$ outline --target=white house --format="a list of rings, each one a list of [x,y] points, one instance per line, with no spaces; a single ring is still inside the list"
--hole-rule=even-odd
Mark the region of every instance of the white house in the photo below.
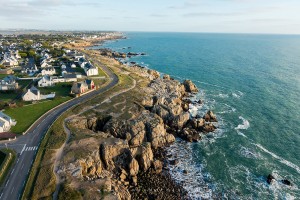
[[[77,65],[73,64],[72,63],[71,68],[76,68],[76,66]]]
[[[54,67],[50,67],[42,69],[41,73],[43,76],[46,75],[54,75],[56,72]]]
[[[41,68],[47,68],[52,66],[52,65],[48,63],[46,61],[41,63]]]
[[[94,66],[89,63],[86,63],[85,67],[84,65],[84,70],[87,76],[91,76],[98,75],[98,68]]]
[[[16,124],[15,120],[11,119],[12,118],[2,112],[0,112],[0,133],[2,132],[6,132],[10,130],[11,126],[14,126]]]
[[[54,84],[53,80],[51,79],[53,78],[47,75],[43,76],[38,82],[38,86],[41,87],[46,87],[53,86]]]
[[[41,100],[41,98],[40,91],[36,88],[33,86],[31,88],[27,90],[27,92],[23,94],[22,99],[25,101],[32,101]]]

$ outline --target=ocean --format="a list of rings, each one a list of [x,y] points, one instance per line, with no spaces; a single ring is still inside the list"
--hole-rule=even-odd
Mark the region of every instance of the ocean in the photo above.
[[[207,110],[211,110],[216,114],[219,121],[218,130],[208,136],[198,143],[189,143],[179,140],[167,149],[173,155],[171,159],[175,158],[179,159],[179,165],[169,167],[172,177],[183,185],[193,199],[210,199],[214,198],[233,199],[300,199],[300,55],[300,36],[292,35],[221,34],[195,33],[147,33],[129,32],[126,39],[116,41],[106,42],[103,46],[121,52],[143,52],[148,55],[133,57],[128,60],[170,75],[178,80],[191,79],[201,91],[193,98],[204,100],[204,105],[190,108],[192,113],[204,114]],[[267,174],[271,174],[277,179],[270,186],[266,181]],[[289,180],[293,186],[286,186],[280,181],[285,179]],[[187,174],[182,171],[187,170]]]

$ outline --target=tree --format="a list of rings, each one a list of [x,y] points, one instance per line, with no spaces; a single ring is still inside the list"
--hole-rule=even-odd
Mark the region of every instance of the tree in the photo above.
[[[35,51],[31,49],[28,51],[28,56],[33,57],[36,55]]]
[[[19,54],[22,58],[26,58],[28,56],[27,53],[23,52],[19,52]]]

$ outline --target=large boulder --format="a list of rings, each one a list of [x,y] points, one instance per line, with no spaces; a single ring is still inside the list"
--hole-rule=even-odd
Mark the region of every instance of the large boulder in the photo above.
[[[217,117],[216,116],[213,112],[209,110],[204,116],[203,118],[204,118],[206,122],[217,122]]]
[[[143,142],[147,141],[145,129],[145,125],[143,121],[139,121],[133,120],[128,123],[128,132],[131,134],[131,138],[129,142],[129,145],[133,147],[140,146]]]
[[[141,147],[141,154],[137,156],[137,158],[139,165],[141,169],[141,170],[146,171],[148,170],[151,165],[153,161],[153,153],[151,148],[151,144],[150,143],[146,143],[142,146]]]
[[[157,71],[149,69],[148,72],[148,73],[152,79],[158,79],[160,77],[160,73]]]
[[[157,160],[153,162],[153,166],[155,173],[159,174],[160,173],[162,172],[163,164],[161,161]]]
[[[183,112],[185,113],[181,113],[181,114],[176,116],[173,121],[172,126],[177,129],[179,130],[183,128],[186,124],[188,121],[190,117],[190,114],[187,112]]]
[[[129,172],[131,176],[136,176],[138,174],[139,170],[139,166],[138,161],[134,158],[133,157],[129,165]]]
[[[198,91],[198,90],[194,83],[190,80],[186,80],[183,82],[184,88],[185,86],[185,91],[191,93],[197,93]]]
[[[178,136],[183,139],[190,142],[196,142],[200,140],[201,138],[199,134],[199,132],[194,129],[185,128],[181,131],[180,132]]]
[[[104,163],[104,165],[107,170],[111,170],[115,169],[116,166],[120,167],[121,166],[126,166],[127,164],[127,160],[130,158],[131,154],[128,143],[124,140],[119,139],[114,142],[115,143],[109,144],[105,143],[101,144],[100,149],[101,158]]]

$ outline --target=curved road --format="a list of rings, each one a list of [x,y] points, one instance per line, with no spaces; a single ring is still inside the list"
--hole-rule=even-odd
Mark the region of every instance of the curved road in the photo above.
[[[37,150],[42,139],[49,128],[58,117],[63,113],[72,107],[90,99],[95,96],[100,94],[116,85],[119,81],[117,76],[105,66],[104,67],[99,61],[98,63],[106,73],[110,77],[111,81],[108,85],[103,88],[91,92],[87,94],[74,99],[58,107],[51,111],[35,122],[33,126],[27,131],[27,134],[19,137],[15,140],[7,143],[7,147],[14,149],[18,154],[17,159],[15,164],[8,175],[6,180],[0,189],[0,200],[16,200],[21,198],[24,187],[30,170],[33,162],[35,158]],[[6,147],[2,142],[0,145],[1,149]]]

